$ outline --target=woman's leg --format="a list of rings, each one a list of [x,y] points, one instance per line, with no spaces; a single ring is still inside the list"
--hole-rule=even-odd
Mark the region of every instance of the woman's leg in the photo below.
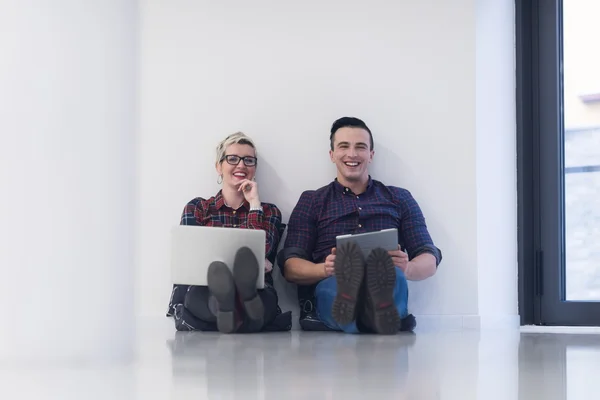
[[[254,321],[257,326],[263,326],[265,311],[262,299],[257,290],[256,285],[259,275],[259,265],[256,257],[252,250],[247,247],[242,247],[237,252],[235,256],[233,270],[233,275],[238,295],[246,317]]]
[[[181,331],[217,331],[216,319],[215,315],[209,311],[208,300],[209,296],[207,287],[201,286],[189,286],[181,303],[175,304],[173,308],[173,317],[175,322],[176,330]]]
[[[278,314],[278,298],[274,287],[266,283],[264,289],[256,290],[256,282],[258,278],[258,262],[253,252],[248,247],[242,247],[236,254],[232,274],[227,265],[221,262],[214,262],[209,266],[208,277],[208,287],[194,287],[186,297],[185,308],[201,321],[216,323],[219,331],[224,333],[241,332],[257,332],[262,330],[264,326],[272,322]]]
[[[258,291],[258,294],[262,301],[263,305],[264,312],[263,317],[263,325],[265,326],[271,323],[277,317],[278,311],[278,296],[276,291],[274,287],[266,283],[264,289]]]
[[[210,264],[207,277],[209,293],[216,299],[217,303],[216,318],[218,330],[223,333],[233,333],[238,329],[242,321],[236,309],[236,288],[233,276],[227,265],[219,261],[215,261]]]
[[[253,333],[262,331],[264,327],[273,322],[277,316],[278,310],[278,297],[275,288],[266,283],[264,289],[258,290],[257,295],[260,299],[263,305],[263,315],[261,319],[252,319],[246,316],[244,318],[244,322],[238,331],[240,333]]]
[[[209,305],[210,300],[212,297],[207,286],[190,286],[184,300],[184,307],[192,313],[198,319],[208,322],[217,322],[216,301],[213,300],[212,311]]]

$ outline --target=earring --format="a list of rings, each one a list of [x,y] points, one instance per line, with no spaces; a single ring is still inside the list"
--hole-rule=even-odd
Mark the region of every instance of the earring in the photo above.
[[[218,184],[222,184],[223,180],[223,176],[222,174],[218,176],[217,182]]]

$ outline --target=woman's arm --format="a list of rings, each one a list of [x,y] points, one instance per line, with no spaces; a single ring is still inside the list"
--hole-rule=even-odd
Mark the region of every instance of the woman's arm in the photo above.
[[[206,201],[202,198],[199,197],[192,200],[186,204],[182,213],[180,221],[180,225],[200,225],[200,221],[204,219],[205,212],[203,208],[203,201]]]
[[[243,228],[254,229],[263,229],[266,233],[265,258],[269,258],[271,252],[276,252],[280,239],[280,229],[282,221],[281,211],[274,205],[267,203],[262,203],[262,210],[253,210],[249,212],[246,223],[242,225]]]

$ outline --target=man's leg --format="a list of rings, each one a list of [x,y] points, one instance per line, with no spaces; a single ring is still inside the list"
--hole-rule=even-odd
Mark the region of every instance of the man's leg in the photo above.
[[[406,316],[408,292],[406,280],[402,271],[395,267],[392,260],[386,250],[378,248],[371,251],[367,259],[365,283],[366,290],[365,305],[361,318],[365,325],[377,333],[384,334],[395,334],[401,329],[401,316]]]
[[[408,289],[407,280],[403,271],[399,268],[395,266],[396,278],[396,285],[394,291],[394,303],[401,319],[407,318],[408,314]]]
[[[406,278],[403,271],[399,268],[395,266],[396,280],[395,287],[393,293],[393,301],[401,320],[401,331],[413,331],[416,325],[415,317],[409,314],[407,306],[408,302],[408,287]],[[365,300],[364,304],[359,312],[358,325],[360,331],[365,332],[372,333],[376,332],[374,327],[373,320],[369,316],[372,312],[367,311],[369,307],[372,307],[371,302],[367,300]]]
[[[357,244],[351,242],[337,248],[334,266],[336,283],[337,283],[336,294],[332,307],[332,315],[334,319],[339,325],[344,326],[352,322],[356,321],[357,313],[357,305],[363,284],[363,280],[365,268],[365,263],[362,252]]]
[[[315,293],[317,317],[329,328],[338,331],[342,331],[346,333],[359,333],[355,320],[345,324],[339,324],[333,317],[332,311],[334,302],[336,298],[338,285],[335,276],[332,276],[322,281],[316,286]]]

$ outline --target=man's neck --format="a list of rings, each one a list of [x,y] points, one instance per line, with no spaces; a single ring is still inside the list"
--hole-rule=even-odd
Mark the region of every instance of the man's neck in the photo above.
[[[339,183],[345,187],[349,188],[353,193],[357,195],[361,194],[365,192],[367,188],[369,179],[368,176],[362,180],[358,181],[348,181],[346,180],[342,177],[338,176],[337,179]]]
[[[237,189],[229,187],[222,187],[222,193],[223,197],[226,204],[227,205],[232,208],[237,208],[243,204],[244,200],[243,193],[239,192]]]

